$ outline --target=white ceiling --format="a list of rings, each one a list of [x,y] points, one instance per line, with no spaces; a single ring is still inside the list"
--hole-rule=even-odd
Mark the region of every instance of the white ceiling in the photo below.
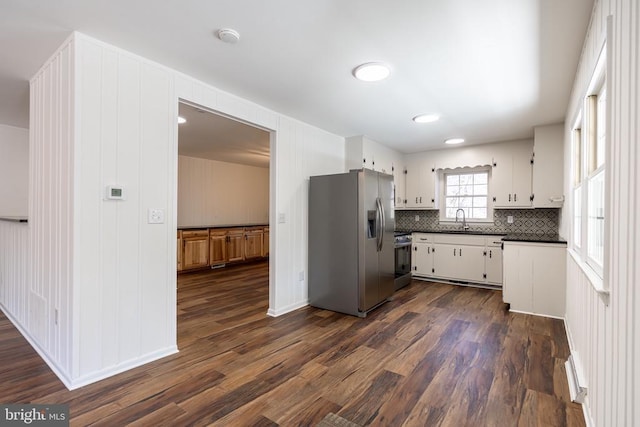
[[[0,7],[0,123],[28,127],[28,80],[73,29],[156,61],[279,112],[343,136],[363,135],[407,153],[442,147],[443,139],[459,135],[472,144],[532,137],[534,125],[562,122],[594,0],[322,0],[306,1],[284,0],[187,0],[180,2],[141,0],[2,0]],[[363,83],[352,78],[352,69],[361,63],[375,60],[386,61],[392,68],[391,76],[383,82]],[[242,36],[236,45],[224,44],[214,36],[216,29],[234,27]],[[414,124],[410,118],[420,113],[439,113],[443,119],[433,124]]]
[[[186,119],[186,123],[180,124],[178,134],[178,151],[180,155],[267,168],[269,167],[270,155],[270,134],[266,131],[204,110],[193,106],[179,103],[179,115]]]

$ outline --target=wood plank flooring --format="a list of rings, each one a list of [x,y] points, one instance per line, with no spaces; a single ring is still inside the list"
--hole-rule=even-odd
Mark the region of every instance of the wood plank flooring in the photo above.
[[[563,362],[569,353],[562,321],[506,312],[500,292],[417,281],[396,293],[395,297],[363,319],[308,307],[277,318],[266,317],[268,302],[268,265],[263,262],[179,276],[178,305],[179,353],[74,391],[67,391],[4,315],[0,314],[0,394],[1,403],[69,403],[72,425],[136,426],[314,426],[330,412],[363,426],[585,426],[581,407],[570,402]]]

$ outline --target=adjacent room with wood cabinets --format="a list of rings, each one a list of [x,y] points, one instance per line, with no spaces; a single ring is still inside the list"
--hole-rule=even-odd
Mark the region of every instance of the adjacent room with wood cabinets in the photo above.
[[[211,275],[215,278],[216,270],[247,262],[263,262],[268,270],[269,242],[269,192],[270,132],[258,128],[181,101],[179,105],[178,131],[177,224],[177,271],[179,276],[194,271],[212,270]]]

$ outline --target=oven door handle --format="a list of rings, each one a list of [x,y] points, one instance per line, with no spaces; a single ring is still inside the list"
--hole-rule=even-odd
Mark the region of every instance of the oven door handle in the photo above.
[[[396,248],[400,248],[410,246],[413,244],[411,242],[407,242],[405,243],[397,243],[393,246]]]

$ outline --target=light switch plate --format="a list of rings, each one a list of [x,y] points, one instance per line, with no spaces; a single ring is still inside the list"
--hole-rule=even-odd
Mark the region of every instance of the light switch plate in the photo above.
[[[151,224],[163,224],[164,222],[164,210],[162,209],[150,208],[148,211],[148,223]]]
[[[507,223],[512,224],[514,221],[514,217],[510,215],[508,216],[507,217]]]
[[[278,213],[278,223],[284,223],[286,222],[286,218],[285,213]]]

